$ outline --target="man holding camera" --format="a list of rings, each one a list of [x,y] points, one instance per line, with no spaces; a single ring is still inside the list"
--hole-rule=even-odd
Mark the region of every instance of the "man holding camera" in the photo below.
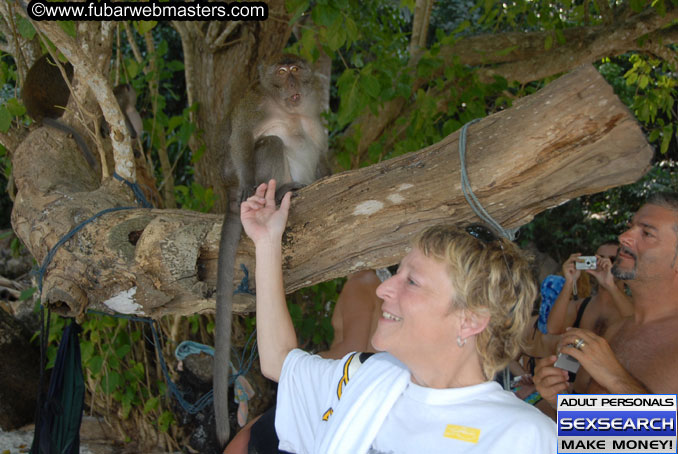
[[[584,392],[590,394],[603,394],[678,393],[678,193],[662,193],[654,196],[636,213],[627,230],[619,236],[620,246],[612,271],[614,276],[625,281],[632,291],[634,312],[631,316],[623,318],[608,329],[604,338],[588,330],[577,328],[568,329],[559,342],[560,353],[570,354],[592,378]],[[568,392],[568,371],[554,367],[557,357],[551,356],[539,360],[534,379],[536,386],[542,397],[555,406],[557,393]]]

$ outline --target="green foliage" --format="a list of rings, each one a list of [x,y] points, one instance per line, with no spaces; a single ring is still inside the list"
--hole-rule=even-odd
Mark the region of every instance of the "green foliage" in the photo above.
[[[214,205],[216,198],[212,188],[206,188],[195,182],[191,182],[190,186],[182,185],[175,186],[176,199],[179,206],[184,209],[202,212],[210,212]]]
[[[87,315],[81,325],[80,344],[83,370],[88,391],[96,402],[119,409],[118,414],[124,420],[129,418],[136,412],[135,417],[144,417],[148,423],[156,426],[159,431],[166,432],[175,421],[171,413],[165,409],[166,389],[163,378],[154,364],[155,353],[152,348],[147,351],[146,339],[151,333],[144,333],[147,325],[97,313]],[[62,334],[67,322],[65,318],[52,315],[51,319],[47,352],[48,368],[53,367]]]
[[[328,349],[334,335],[331,323],[331,316],[338,294],[338,290],[343,284],[344,279],[336,279],[303,289],[293,294],[288,302],[288,308],[301,346],[310,350],[319,351]]]
[[[678,94],[678,82],[671,67],[667,63],[651,57],[632,53],[612,59],[605,59],[598,67],[599,71],[613,87],[616,93],[632,110],[637,119],[643,125],[650,143],[655,144],[662,155],[667,155],[674,160],[678,155],[678,146],[676,138],[678,133],[678,111],[676,110],[675,99]]]
[[[30,21],[22,16],[16,16],[17,29],[19,33],[24,39],[28,40],[32,40],[36,35],[36,31]]]
[[[532,222],[521,228],[519,240],[524,247],[530,241],[535,243],[539,250],[548,254],[561,264],[571,253],[578,252],[586,254],[595,252],[599,244],[615,238],[624,231],[632,216],[652,193],[663,191],[678,191],[678,174],[673,163],[658,163],[644,177],[634,184],[616,187],[602,193],[576,198],[567,203],[539,214]]]

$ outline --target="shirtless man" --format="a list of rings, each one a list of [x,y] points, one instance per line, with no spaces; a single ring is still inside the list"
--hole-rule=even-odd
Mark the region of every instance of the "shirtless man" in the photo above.
[[[585,392],[591,394],[609,393],[613,394],[678,393],[678,194],[656,194],[636,213],[627,231],[619,236],[620,246],[613,270],[615,277],[625,280],[633,293],[634,309],[633,315],[622,319],[608,330],[604,338],[584,329],[572,328],[564,334],[559,344],[561,352],[569,354],[577,359],[592,378]],[[558,393],[568,392],[567,371],[553,367],[556,355],[539,360],[534,380],[542,397],[555,406]],[[572,347],[578,343],[579,349]]]
[[[581,300],[575,300],[571,298],[573,285],[579,278],[582,270],[575,268],[581,254],[577,253],[571,255],[562,267],[565,283],[549,314],[547,328],[549,334],[563,334],[568,326],[579,327],[593,331],[596,335],[604,335],[610,325],[614,324],[622,318],[633,314],[633,306],[624,293],[623,287],[624,281],[614,278],[611,272],[612,262],[617,255],[618,243],[614,242],[608,242],[601,245],[596,251],[597,261],[596,270],[585,270],[598,281],[598,291],[589,298]]]

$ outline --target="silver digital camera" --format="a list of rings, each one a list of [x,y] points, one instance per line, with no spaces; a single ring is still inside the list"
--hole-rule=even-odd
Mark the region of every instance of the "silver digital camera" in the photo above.
[[[590,269],[595,270],[597,267],[597,256],[580,256],[575,263],[575,268],[579,270],[583,270]]]
[[[574,374],[576,374],[579,368],[580,368],[580,364],[577,359],[567,354],[559,353],[556,361],[554,364],[555,367],[563,369],[568,371]]]

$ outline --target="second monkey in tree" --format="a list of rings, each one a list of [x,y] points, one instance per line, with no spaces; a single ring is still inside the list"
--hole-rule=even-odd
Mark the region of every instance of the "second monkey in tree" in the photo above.
[[[233,110],[231,134],[225,161],[225,180],[228,187],[229,207],[222,227],[219,253],[216,304],[215,349],[213,382],[215,415],[218,441],[222,447],[227,443],[230,435],[228,408],[228,381],[230,369],[231,329],[235,257],[242,230],[239,215],[239,204],[253,193],[257,184],[274,179],[278,182],[277,200],[281,199],[286,191],[299,188],[329,174],[327,134],[321,120],[321,82],[306,61],[294,55],[284,55],[271,63],[260,65],[258,85],[244,95]]]

